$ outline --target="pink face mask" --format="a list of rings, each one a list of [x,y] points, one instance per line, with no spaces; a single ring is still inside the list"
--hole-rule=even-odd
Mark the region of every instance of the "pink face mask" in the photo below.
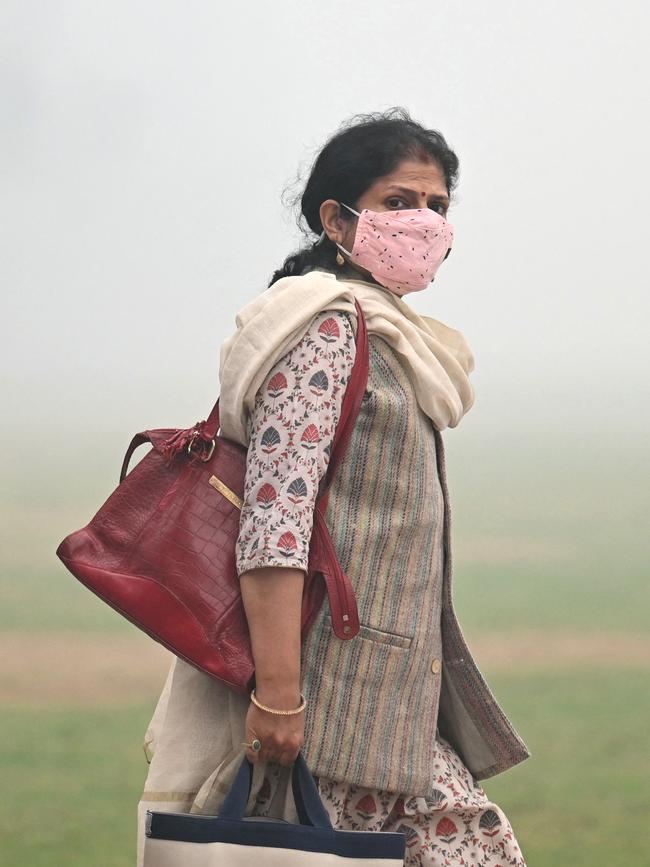
[[[354,262],[371,273],[377,282],[399,295],[424,289],[432,282],[439,267],[450,253],[453,237],[453,226],[430,208],[396,210],[377,212],[365,209],[360,213],[342,203],[359,217],[352,251],[347,250],[339,244],[336,245]]]

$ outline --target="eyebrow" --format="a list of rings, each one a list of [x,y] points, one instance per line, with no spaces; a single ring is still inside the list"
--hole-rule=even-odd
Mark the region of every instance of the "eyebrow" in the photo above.
[[[396,190],[406,194],[417,194],[417,190],[396,185],[391,185],[388,190]],[[444,195],[437,194],[433,194],[427,198],[429,200],[433,199],[446,204],[449,205],[450,200],[448,196]]]

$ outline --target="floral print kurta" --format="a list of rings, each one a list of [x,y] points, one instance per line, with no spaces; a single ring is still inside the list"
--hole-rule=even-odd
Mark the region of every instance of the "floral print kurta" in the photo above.
[[[519,867],[527,866],[508,819],[499,806],[490,800],[482,788],[476,783],[451,745],[437,733],[436,738],[438,756],[436,784],[433,797],[423,797],[362,787],[351,783],[334,781],[321,777],[317,780],[320,795],[335,828],[349,830],[400,832],[406,837],[405,866],[410,867]],[[266,816],[282,815],[290,782],[289,769],[274,762],[266,762],[264,779],[255,799],[251,815]]]
[[[236,552],[237,574],[260,566],[288,566],[306,570],[316,494],[328,464],[332,440],[341,411],[342,401],[355,359],[355,341],[350,318],[341,311],[323,311],[313,319],[300,341],[272,368],[257,394],[254,408],[248,420],[249,442],[244,494]],[[406,835],[406,865],[444,865],[450,867],[526,867],[508,818],[476,782],[450,744],[435,731],[438,754],[436,786],[433,798],[361,787],[349,782],[319,778],[320,794],[335,828],[351,830],[399,831]],[[267,762],[263,782],[254,804],[253,815],[272,815],[281,814],[290,772],[275,762]]]
[[[248,419],[249,444],[243,503],[236,552],[237,574],[261,566],[281,566],[307,569],[309,546],[313,523],[313,511],[319,483],[328,465],[332,440],[341,411],[343,395],[354,364],[355,354],[355,339],[350,320],[343,311],[323,311],[314,318],[300,341],[275,365],[258,391],[254,408]]]

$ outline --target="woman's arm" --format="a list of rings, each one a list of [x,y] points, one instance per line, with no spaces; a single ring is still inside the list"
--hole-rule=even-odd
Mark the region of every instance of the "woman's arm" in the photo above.
[[[352,369],[356,350],[351,321],[340,311],[323,311],[312,320],[301,340],[273,367],[259,389],[248,422],[249,446],[239,533],[236,549],[236,562],[250,634],[256,673],[256,694],[262,703],[279,710],[297,708],[300,697],[300,630],[303,584],[307,569],[314,510],[319,484],[328,466],[332,440],[341,411],[343,395]],[[247,717],[246,740],[259,737],[263,747],[259,755],[248,749],[249,760],[274,760],[291,765],[303,743],[304,713],[286,716],[268,713],[251,704]]]
[[[270,566],[257,568],[240,575],[241,590],[249,627],[255,669],[256,695],[261,703],[276,709],[289,710],[300,705],[300,631],[302,594],[305,574],[303,569]],[[263,745],[259,754],[248,748],[247,755],[252,762],[274,760],[284,765],[292,764],[304,742],[304,712],[285,716],[269,714],[250,703],[246,719],[247,741],[257,736]]]

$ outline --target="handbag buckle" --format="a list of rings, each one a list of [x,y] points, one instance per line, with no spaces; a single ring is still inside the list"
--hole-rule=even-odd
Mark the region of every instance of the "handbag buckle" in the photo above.
[[[199,431],[194,429],[187,446],[187,453],[192,457],[197,458],[203,462],[207,462],[212,457],[216,444],[216,438],[212,438],[210,441],[202,440],[202,442],[209,442],[210,446],[207,454],[201,454],[192,451],[192,446],[194,442],[199,435]]]

